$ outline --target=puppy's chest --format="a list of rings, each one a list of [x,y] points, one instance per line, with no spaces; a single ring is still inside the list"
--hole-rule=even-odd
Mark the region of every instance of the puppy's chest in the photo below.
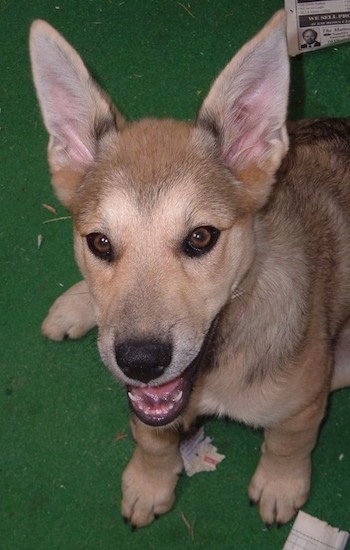
[[[226,416],[255,427],[266,427],[279,421],[290,414],[294,407],[294,399],[290,397],[289,385],[282,372],[277,366],[281,356],[277,348],[274,353],[266,354],[266,346],[271,350],[270,339],[274,337],[267,331],[257,339],[252,339],[251,335],[255,331],[236,330],[231,326],[232,331],[230,341],[220,347],[213,368],[201,375],[195,389],[192,402],[198,415],[209,415]]]
[[[225,416],[256,428],[266,428],[283,420],[295,412],[297,400],[289,388],[286,380],[266,381],[249,386],[243,382],[241,376],[233,367],[229,375],[223,376],[213,372],[201,379],[195,390],[192,403],[195,409],[195,415]]]

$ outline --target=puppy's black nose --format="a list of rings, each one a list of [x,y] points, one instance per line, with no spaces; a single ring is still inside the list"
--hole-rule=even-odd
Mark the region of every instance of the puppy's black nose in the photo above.
[[[115,345],[115,355],[118,365],[126,376],[132,379],[145,383],[147,383],[161,376],[171,361],[172,355],[172,350],[171,345],[156,341],[128,341]]]

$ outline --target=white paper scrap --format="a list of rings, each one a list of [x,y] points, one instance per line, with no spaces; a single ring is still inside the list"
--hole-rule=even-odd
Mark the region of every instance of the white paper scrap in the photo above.
[[[299,511],[291,531],[285,544],[282,550],[344,550],[349,537],[349,533],[339,530],[316,518],[301,511]]]
[[[209,437],[205,437],[204,427],[201,427],[192,437],[184,440],[180,444],[180,453],[183,461],[186,474],[190,477],[196,473],[204,471],[214,471],[218,463],[220,463],[225,457],[225,455],[219,454],[216,447],[211,444],[212,439]]]

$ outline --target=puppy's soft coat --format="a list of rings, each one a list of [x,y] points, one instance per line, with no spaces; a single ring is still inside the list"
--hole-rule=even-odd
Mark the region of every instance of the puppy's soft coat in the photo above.
[[[59,198],[73,214],[76,257],[84,279],[56,301],[43,325],[43,333],[52,339],[77,338],[97,323],[101,358],[127,389],[133,414],[131,425],[137,446],[123,477],[122,514],[137,526],[146,525],[173,505],[175,488],[182,465],[178,449],[179,432],[202,414],[224,415],[266,430],[261,459],[249,487],[250,498],[258,503],[264,523],[287,522],[306,500],[310,489],[311,454],[325,410],[329,391],[350,384],[348,353],[350,346],[350,125],[346,120],[305,121],[286,127],[289,72],[283,12],[278,12],[255,38],[243,47],[215,81],[194,123],[148,119],[128,124],[89,75],[78,54],[44,21],[33,22],[30,43],[34,79],[45,124],[50,135],[48,154],[53,184]]]

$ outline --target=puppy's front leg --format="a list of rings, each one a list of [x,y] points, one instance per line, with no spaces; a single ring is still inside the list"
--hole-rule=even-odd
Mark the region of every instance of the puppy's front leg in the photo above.
[[[311,453],[316,442],[319,426],[324,414],[327,396],[323,394],[303,411],[273,428],[265,430],[265,435],[260,462],[249,486],[249,495],[252,501],[259,504],[259,509],[262,520],[268,525],[285,523],[291,519],[299,508],[305,503],[309,495],[311,472]]]
[[[151,523],[157,515],[167,512],[172,506],[175,500],[175,488],[183,466],[182,460],[179,451],[179,433],[173,428],[158,429],[148,427],[135,418],[131,418],[131,425],[132,432],[137,444],[135,451],[122,477],[122,489],[123,493],[122,508],[122,516],[130,521],[133,526],[140,527]]]

